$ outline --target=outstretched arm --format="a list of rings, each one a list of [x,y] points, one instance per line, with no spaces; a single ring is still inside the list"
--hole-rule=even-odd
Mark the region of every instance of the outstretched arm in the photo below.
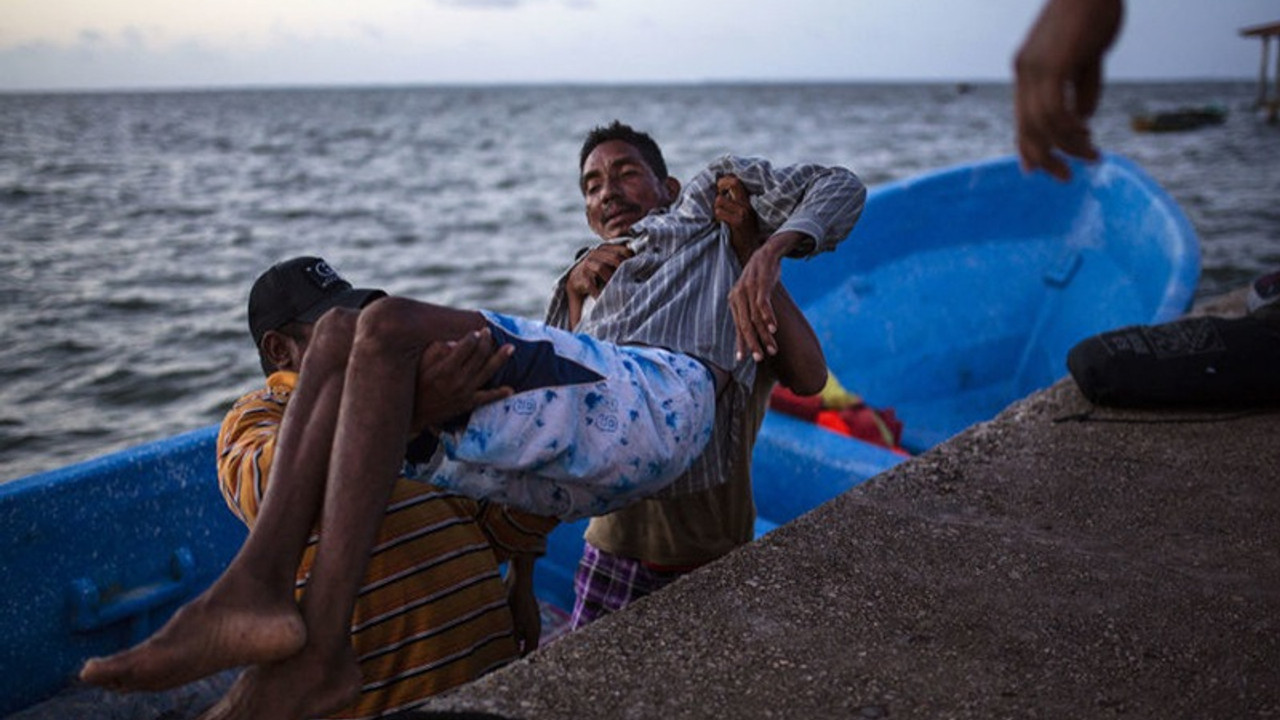
[[[1099,156],[1090,134],[1089,121],[1097,107],[1102,88],[1102,59],[1118,35],[1123,15],[1123,0],[1048,0],[1015,56],[1017,143],[1023,166],[1028,170],[1041,169],[1062,180],[1070,178],[1068,166],[1055,152],[1092,160]]]

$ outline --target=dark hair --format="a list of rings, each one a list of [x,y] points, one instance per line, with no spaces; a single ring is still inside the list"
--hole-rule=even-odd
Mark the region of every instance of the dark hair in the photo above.
[[[667,167],[660,148],[654,139],[646,133],[639,131],[615,119],[610,125],[592,129],[585,138],[580,154],[579,167],[580,175],[588,157],[597,146],[606,142],[618,140],[628,143],[638,150],[642,158],[660,181],[666,180],[668,173]]]

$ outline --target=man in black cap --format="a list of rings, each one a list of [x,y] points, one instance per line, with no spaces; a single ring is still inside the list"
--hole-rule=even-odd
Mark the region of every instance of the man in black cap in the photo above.
[[[361,693],[337,712],[336,716],[371,717],[402,710],[508,662],[537,647],[541,621],[532,588],[532,562],[545,551],[546,534],[557,522],[477,501],[403,478],[397,479],[381,522],[350,622],[350,643],[359,662]],[[386,295],[381,290],[354,288],[320,257],[299,257],[273,265],[253,284],[248,303],[249,326],[266,380],[265,386],[240,398],[223,420],[217,443],[218,483],[229,508],[253,530],[264,507],[284,416],[311,343],[350,342],[357,310]],[[511,353],[485,336],[470,335],[451,345],[435,344],[422,359],[422,381],[429,400],[419,412],[426,421],[437,422],[510,394],[509,388],[481,388]],[[296,570],[296,587],[305,589],[314,559],[314,543],[301,556],[283,551],[278,560]],[[499,571],[499,562],[509,562],[508,590]],[[283,512],[297,516],[299,507],[282,506]]]
[[[297,334],[298,328],[289,327],[298,324],[309,325],[315,323],[327,311],[336,307],[358,309],[387,294],[380,290],[354,288],[335,271],[324,259],[317,257],[297,257],[272,266],[257,279],[251,289],[248,304],[248,318],[251,336],[263,362],[264,372],[272,372],[265,357],[263,343],[268,333],[289,330],[286,334]]]

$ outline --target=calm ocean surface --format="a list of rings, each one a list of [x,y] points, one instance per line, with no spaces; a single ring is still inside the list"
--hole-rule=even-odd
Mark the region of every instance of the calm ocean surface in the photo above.
[[[656,135],[676,176],[685,178],[722,152],[763,155],[779,162],[809,161],[850,166],[869,186],[936,168],[1013,152],[1010,89],[1002,85],[981,85],[964,94],[951,85],[837,85],[343,89],[63,95],[0,95],[0,482],[217,422],[235,398],[261,380],[242,309],[249,282],[270,263],[294,254],[321,253],[354,282],[441,303],[541,316],[553,279],[588,238],[576,183],[577,149],[586,128],[620,118]],[[1231,290],[1280,260],[1280,129],[1263,124],[1251,110],[1253,83],[1111,85],[1096,123],[1100,145],[1138,161],[1182,204],[1204,241],[1201,297]],[[1226,125],[1187,133],[1141,136],[1128,128],[1131,111],[1216,102],[1232,110]]]

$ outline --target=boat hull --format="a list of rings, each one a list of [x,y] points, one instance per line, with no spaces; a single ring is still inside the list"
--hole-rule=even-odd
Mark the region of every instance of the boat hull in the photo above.
[[[892,407],[904,425],[903,444],[915,453],[930,448],[972,424],[990,418],[1012,402],[1063,377],[1068,349],[1087,336],[1121,326],[1171,320],[1189,308],[1199,276],[1200,260],[1197,235],[1178,205],[1136,165],[1117,156],[1105,156],[1098,164],[1075,166],[1072,181],[1064,184],[1041,173],[1024,175],[1014,157],[967,165],[872,189],[860,225],[832,257],[784,265],[783,280],[819,335],[830,367],[842,383],[874,406]]]

